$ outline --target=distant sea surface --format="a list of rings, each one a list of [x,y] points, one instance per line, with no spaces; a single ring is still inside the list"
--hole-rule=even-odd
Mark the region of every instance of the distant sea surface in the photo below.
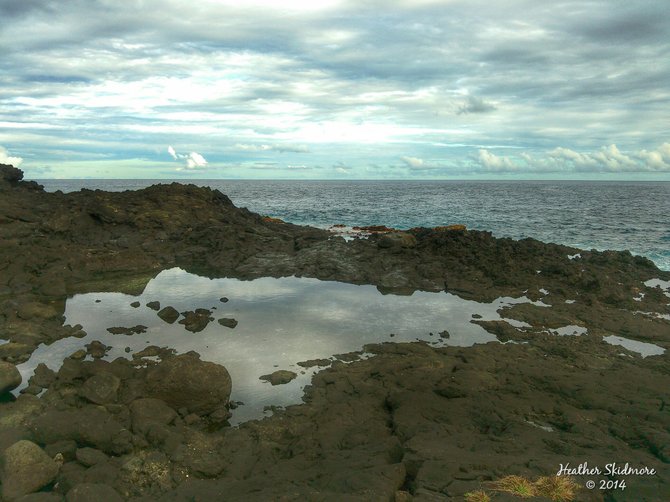
[[[489,230],[496,236],[518,239],[528,237],[585,249],[629,250],[633,253],[651,258],[662,270],[670,270],[670,182],[518,181],[335,181],[253,180],[174,180],[218,189],[230,197],[236,206],[293,223],[325,228],[340,223],[348,226],[380,224],[402,229],[464,223],[470,229]],[[49,191],[71,192],[83,188],[113,191],[134,190],[170,180],[78,180],[37,180]]]

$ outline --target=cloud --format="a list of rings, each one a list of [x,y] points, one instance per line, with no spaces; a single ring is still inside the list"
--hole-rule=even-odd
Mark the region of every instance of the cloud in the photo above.
[[[465,103],[460,106],[457,113],[459,114],[480,113],[484,113],[496,110],[497,108],[493,104],[488,102],[481,98],[475,96],[469,95]]]
[[[187,167],[191,169],[199,167],[205,167],[208,163],[203,156],[196,152],[191,152],[186,159],[187,163]]]
[[[195,169],[205,167],[208,163],[206,159],[200,154],[196,152],[192,152],[187,155],[177,153],[174,148],[170,145],[167,150],[174,160],[179,160],[184,161],[186,169]],[[178,170],[183,170],[183,168],[178,168]]]
[[[579,152],[569,148],[557,147],[547,152],[538,154],[532,154],[525,152],[511,156],[498,156],[485,149],[479,149],[478,162],[480,167],[489,172],[558,173],[643,173],[647,172],[670,173],[670,143],[665,142],[654,150],[641,149],[623,152],[614,144],[602,147],[595,151]]]
[[[288,152],[295,153],[309,153],[309,148],[304,145],[280,145],[258,144],[238,144],[240,143],[234,145],[234,149],[239,151],[252,152],[275,151],[282,153]]]
[[[653,151],[640,150],[623,153],[614,143],[595,152],[580,153],[570,149],[560,147],[549,152],[549,158],[568,165],[578,171],[601,172],[638,172],[661,171],[670,171],[670,143],[663,143],[660,147]]]
[[[0,3],[0,17],[8,19],[1,31],[3,82],[0,88],[0,144],[10,145],[33,164],[52,165],[60,175],[70,159],[93,159],[102,154],[119,160],[142,159],[158,145],[188,145],[186,152],[207,152],[208,159],[229,159],[231,163],[271,160],[282,152],[281,165],[331,166],[335,158],[347,163],[352,177],[441,175],[443,169],[472,165],[474,175],[519,172],[613,173],[653,173],[666,180],[668,163],[661,150],[650,147],[667,141],[667,112],[670,102],[670,34],[666,0],[640,0],[612,9],[608,0],[557,0],[545,6],[530,0],[499,2],[476,0],[425,1],[394,0],[384,3],[384,16],[378,16],[381,2],[317,1],[303,9],[304,2],[259,0],[249,3],[206,0],[195,10],[187,0],[133,2],[133,8],[106,0],[59,2],[27,0]],[[190,154],[178,154],[174,147],[168,151],[176,165],[192,172],[210,166]],[[140,165],[146,176],[165,175],[165,167]],[[502,148],[516,148],[528,155],[501,156]],[[369,166],[386,166],[370,173]]]
[[[478,158],[479,162],[487,171],[498,172],[518,171],[518,167],[512,160],[510,157],[502,156],[498,156],[485,149],[480,149],[478,153]]]
[[[4,147],[0,146],[0,164],[7,164],[12,165],[15,167],[19,167],[24,160],[20,157],[16,157],[10,156],[8,151]]]
[[[401,159],[408,167],[416,169],[420,169],[424,167],[424,160],[420,158],[407,156],[402,156]]]

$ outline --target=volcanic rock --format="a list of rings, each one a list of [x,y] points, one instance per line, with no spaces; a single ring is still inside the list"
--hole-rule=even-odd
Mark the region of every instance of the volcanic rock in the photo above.
[[[112,374],[107,372],[102,372],[88,378],[84,383],[81,389],[81,395],[93,403],[98,404],[106,404],[115,402],[117,398],[117,394],[121,383],[119,378]]]
[[[171,306],[167,306],[160,310],[157,315],[164,321],[172,325],[179,317],[179,312],[175,308]]]
[[[225,367],[214,363],[201,361],[197,355],[189,354],[183,354],[168,359],[148,370],[146,378],[147,391],[149,396],[162,400],[174,409],[186,408],[190,412],[207,415],[228,402],[231,390],[231,378]]]
[[[21,496],[35,492],[52,482],[56,478],[58,471],[58,466],[41,448],[31,441],[21,440],[6,449],[0,456],[0,480],[2,484],[2,495],[5,500],[13,500]]]
[[[20,385],[22,381],[21,375],[16,366],[8,362],[0,361],[0,395],[1,395],[14,389]]]
[[[155,311],[161,310],[160,309],[160,302],[158,301],[151,301],[146,304],[146,306],[149,308]]]
[[[123,502],[123,498],[112,488],[106,484],[96,483],[79,483],[68,491],[66,497],[66,502]]]
[[[232,328],[236,327],[238,323],[238,321],[233,318],[221,318],[217,320],[220,325],[233,329]]]
[[[278,370],[270,374],[263,375],[258,379],[270,382],[273,386],[280,385],[288,383],[297,377],[297,374],[294,372],[286,370]]]
[[[190,311],[182,312],[184,319],[179,320],[179,324],[183,324],[186,330],[196,333],[205,329],[209,322],[215,320],[211,315],[211,310],[199,308],[194,311]]]

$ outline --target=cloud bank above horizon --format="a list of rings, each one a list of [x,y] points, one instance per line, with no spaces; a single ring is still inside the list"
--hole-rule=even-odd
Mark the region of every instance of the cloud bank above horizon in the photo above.
[[[519,178],[670,179],[670,21],[665,0],[642,0],[638,2],[561,0],[549,3],[521,0],[499,3],[460,0],[436,1],[323,0],[314,2],[257,0],[244,2],[204,0],[195,4],[181,0],[112,2],[108,0],[31,1],[0,3],[0,45],[3,49],[0,101],[0,163],[20,162],[28,177],[207,178],[307,178],[324,179]]]

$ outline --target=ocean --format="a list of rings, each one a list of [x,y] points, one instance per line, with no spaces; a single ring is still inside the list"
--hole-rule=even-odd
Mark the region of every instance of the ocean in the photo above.
[[[293,223],[327,228],[337,223],[349,226],[378,224],[401,229],[464,223],[469,229],[490,230],[495,236],[519,239],[529,237],[584,249],[625,250],[650,258],[662,270],[670,270],[670,182],[522,181],[307,181],[285,180],[174,180],[218,189],[230,197],[236,206]],[[116,191],[139,189],[156,183],[168,183],[173,180],[77,180],[37,180],[48,191],[70,192],[83,188]]]

